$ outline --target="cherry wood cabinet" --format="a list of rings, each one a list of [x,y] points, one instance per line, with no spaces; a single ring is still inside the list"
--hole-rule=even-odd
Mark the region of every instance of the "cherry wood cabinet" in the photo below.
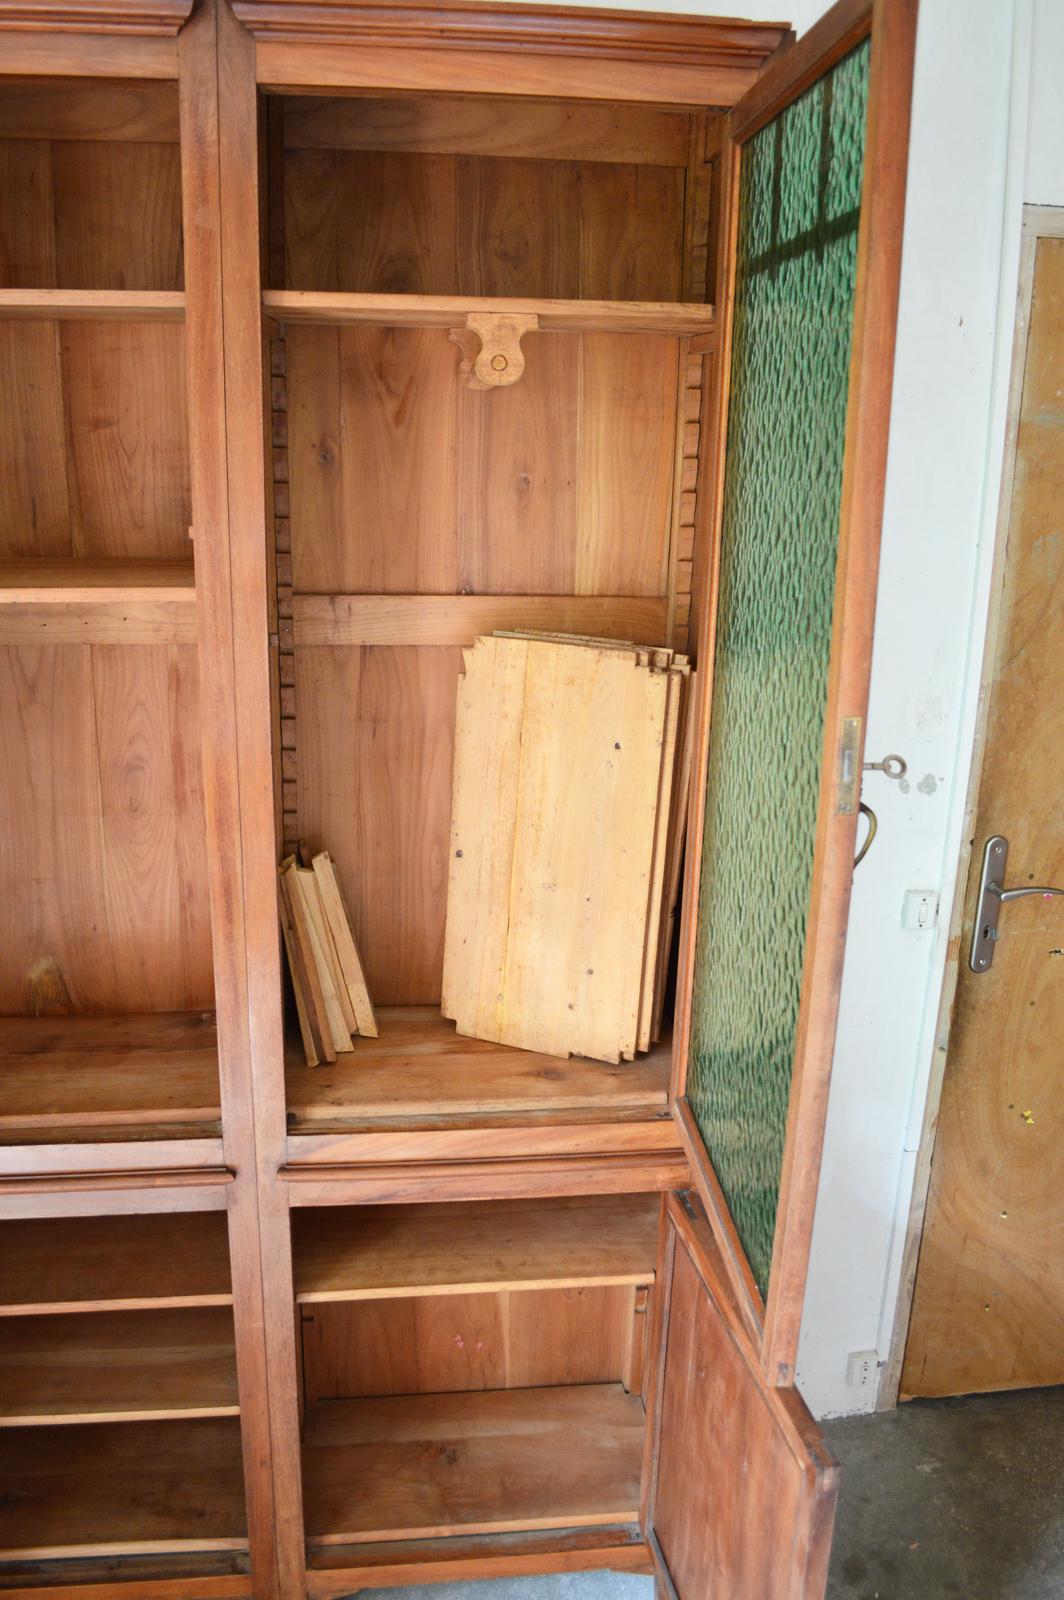
[[[900,254],[915,0],[844,0],[798,43],[785,24],[488,3],[322,0],[0,0],[0,813],[0,1595],[109,1600],[332,1597],[405,1582],[599,1568],[654,1573],[662,1596],[815,1600],[825,1581],[837,1473],[793,1385],[856,832]],[[439,1014],[454,711],[462,651],[479,634],[517,625],[670,645],[692,657],[692,785],[665,1038],[632,1064],[552,1058],[463,1038]],[[334,855],[380,1019],[380,1036],[326,1067],[304,1065],[278,942],[276,865],[302,841]],[[502,354],[470,383],[483,342]]]

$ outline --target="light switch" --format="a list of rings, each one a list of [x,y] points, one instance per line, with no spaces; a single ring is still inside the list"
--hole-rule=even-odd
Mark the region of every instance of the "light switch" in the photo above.
[[[938,894],[936,890],[911,889],[905,892],[902,911],[902,927],[919,932],[934,928],[937,922],[938,906]]]

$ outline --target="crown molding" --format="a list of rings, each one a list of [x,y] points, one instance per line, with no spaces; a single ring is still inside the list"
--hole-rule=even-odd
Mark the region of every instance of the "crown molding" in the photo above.
[[[791,35],[789,26],[663,13],[502,3],[485,0],[439,0],[433,5],[414,0],[361,4],[346,0],[231,0],[234,13],[259,42],[327,43],[375,48],[449,49],[623,60],[691,69],[729,67],[756,71]]]
[[[109,4],[101,4],[99,0],[0,0],[0,31],[46,33],[74,33],[89,35],[175,37],[191,13],[193,0],[109,0]]]

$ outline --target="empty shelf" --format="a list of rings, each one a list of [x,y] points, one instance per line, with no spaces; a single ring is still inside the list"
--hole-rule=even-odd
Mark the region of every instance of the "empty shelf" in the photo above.
[[[449,328],[461,324],[468,314],[535,314],[539,319],[539,331],[635,332],[692,335],[712,330],[715,315],[711,305],[690,303],[605,301],[404,294],[329,293],[276,289],[263,293],[264,312],[283,322],[342,323],[369,323],[378,325]]]
[[[311,1209],[293,1214],[296,1296],[302,1303],[577,1286],[647,1284],[654,1279],[659,1203],[657,1195],[625,1195],[574,1199]]]
[[[183,291],[125,290],[90,290],[3,288],[0,292],[0,319],[120,320],[184,322],[185,317],[185,295]]]
[[[645,1419],[642,1403],[617,1384],[321,1402],[308,1412],[304,1450],[304,1500],[308,1542],[313,1545],[438,1537],[464,1533],[607,1525],[637,1520]]]
[[[238,1403],[232,1313],[224,1308],[186,1309],[0,1319],[0,1424],[24,1426],[237,1415]]]
[[[660,1114],[667,1108],[670,1047],[665,1042],[637,1061],[613,1065],[577,1058],[554,1057],[464,1037],[433,1007],[379,1009],[380,1038],[356,1038],[354,1051],[331,1064],[307,1069],[297,1039],[289,1048],[287,1070],[290,1132],[322,1127],[361,1128],[395,1125],[411,1119],[431,1119],[437,1127],[456,1120],[531,1113]]]
[[[165,1551],[247,1549],[247,1540],[239,1420],[230,1418],[159,1423],[122,1423],[93,1427],[45,1427],[8,1435],[0,1477],[0,1556],[7,1560]]]
[[[85,1311],[133,1310],[196,1305],[232,1305],[226,1217],[222,1212],[158,1214],[7,1221],[0,1231],[0,1317]]]
[[[216,1132],[221,1116],[215,1018],[213,1013],[196,1012],[123,1016],[5,1017],[0,1065],[4,1088],[0,1122],[0,1142],[15,1133],[68,1131],[72,1138],[96,1138],[120,1128]]]

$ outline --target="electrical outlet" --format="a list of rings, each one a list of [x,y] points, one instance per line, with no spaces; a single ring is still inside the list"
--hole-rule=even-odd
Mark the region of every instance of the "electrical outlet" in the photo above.
[[[874,1350],[850,1352],[847,1364],[847,1382],[851,1387],[868,1388],[874,1383],[877,1374],[879,1362],[878,1352]]]

